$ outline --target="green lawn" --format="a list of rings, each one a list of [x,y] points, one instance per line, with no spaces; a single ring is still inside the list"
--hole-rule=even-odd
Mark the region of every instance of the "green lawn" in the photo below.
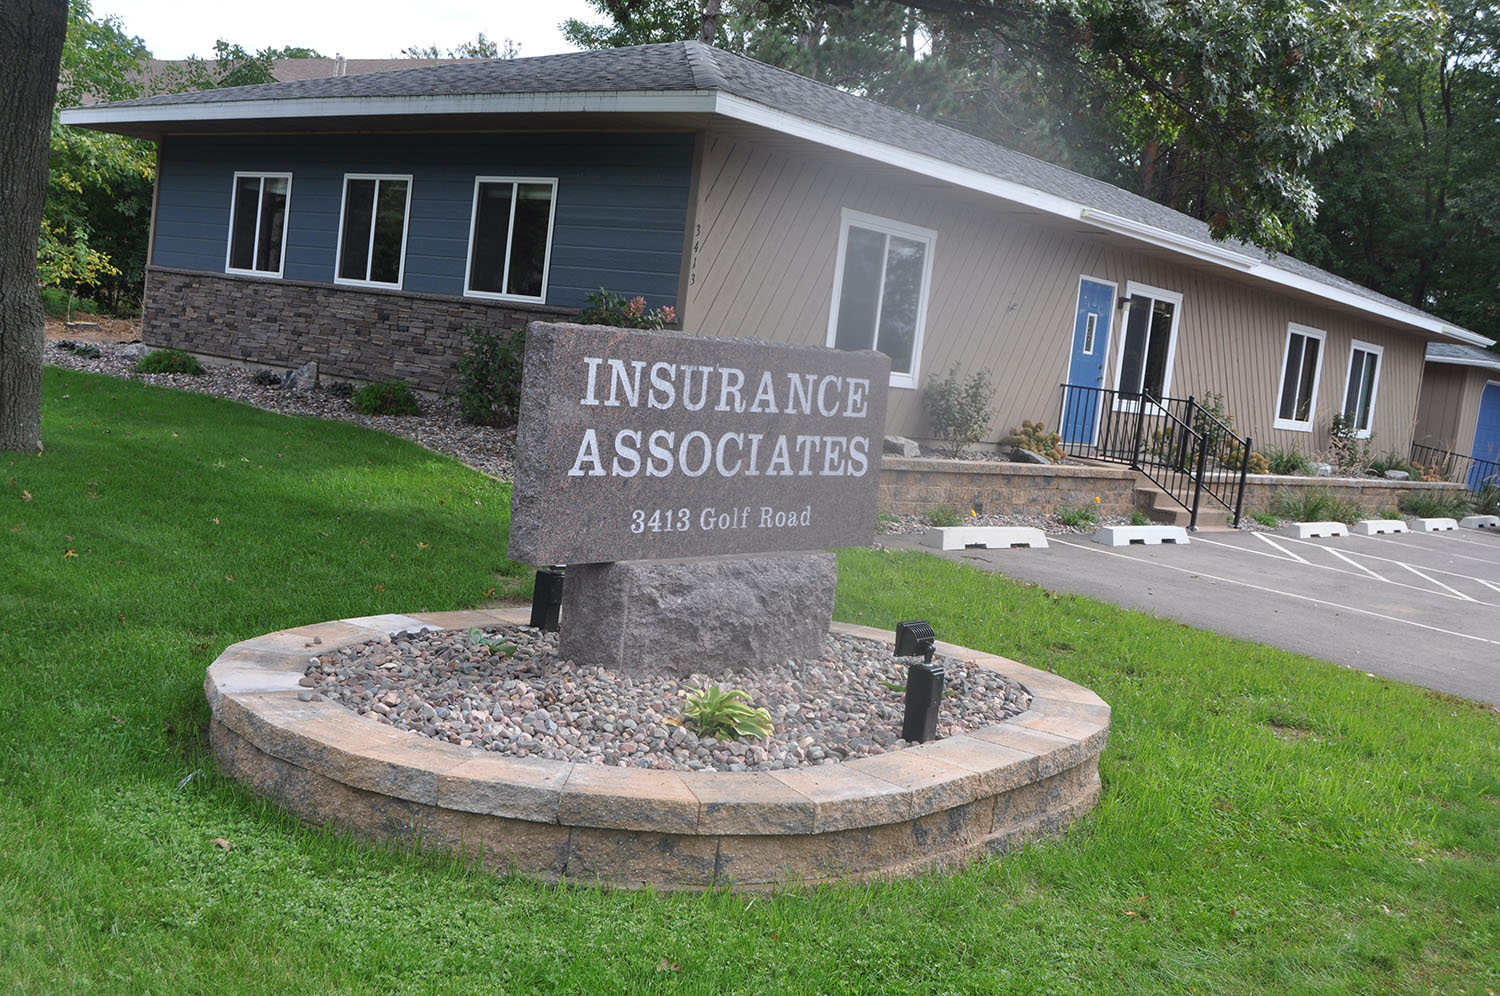
[[[446,859],[372,847],[301,825],[216,775],[203,746],[203,669],[228,642],[300,623],[367,613],[465,607],[526,584],[525,571],[504,561],[507,489],[405,442],[339,424],[286,419],[211,399],[49,369],[45,389],[45,455],[0,457],[0,890],[0,993],[785,993],[1475,993],[1500,990],[1500,721],[1493,710],[914,555],[855,549],[842,553],[838,617],[887,627],[900,618],[928,617],[942,638],[1005,654],[1092,686],[1115,707],[1101,806],[1065,836],[943,878],[756,897],[664,896],[498,880]]]

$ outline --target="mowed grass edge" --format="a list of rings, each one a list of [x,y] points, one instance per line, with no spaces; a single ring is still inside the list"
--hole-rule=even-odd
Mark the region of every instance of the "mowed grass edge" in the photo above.
[[[202,670],[227,643],[278,628],[343,616],[472,606],[496,591],[525,591],[527,570],[504,560],[507,488],[401,440],[334,423],[281,418],[227,402],[49,369],[42,457],[0,455],[0,790],[0,992],[559,992],[768,993],[1482,992],[1500,988],[1500,717],[1486,708],[912,554],[842,550],[838,618],[887,627],[904,618],[929,618],[941,637],[1048,668],[1097,690],[1115,709],[1100,807],[1066,834],[953,875],[866,886],[833,886],[766,897],[627,893],[588,886],[549,887],[472,871],[460,857],[423,855],[419,844],[373,846],[305,826],[217,775],[203,747]]]

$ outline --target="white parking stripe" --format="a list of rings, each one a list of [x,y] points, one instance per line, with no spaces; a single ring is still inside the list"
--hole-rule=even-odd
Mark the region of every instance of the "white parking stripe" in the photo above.
[[[1207,574],[1201,571],[1185,568],[1115,552],[1093,544],[1086,546],[1052,538],[1050,542],[1080,550],[1112,556],[1212,580],[1328,607],[1333,609],[1355,613],[1435,632],[1479,642],[1500,646],[1500,641],[1430,625],[1399,617],[1290,592],[1223,577]]]
[[[1276,549],[1290,558],[1304,564],[1308,564],[1308,561],[1292,552],[1271,539],[1266,534],[1257,532],[1252,534],[1262,541]]]
[[[1481,602],[1465,594],[1458,592],[1429,578],[1432,583],[1447,589],[1450,594],[1430,588],[1386,578],[1376,575],[1382,582],[1426,594],[1442,597],[1474,602],[1478,604],[1500,606],[1500,604]],[[1364,576],[1353,571],[1331,565],[1315,563],[1300,557],[1288,551],[1284,551],[1288,557],[1306,566],[1319,570],[1329,571],[1354,577]],[[1270,557],[1279,561],[1285,562],[1287,558],[1280,557],[1261,551],[1252,550],[1232,544],[1196,538],[1191,541],[1195,544],[1203,543],[1222,547],[1240,552]],[[1397,561],[1390,562],[1406,566]],[[1283,549],[1278,544],[1277,549]],[[1319,544],[1308,543],[1314,546]],[[1257,536],[1263,535],[1256,532]]]
[[[1485,579],[1424,565],[1422,569],[1430,572],[1477,583],[1493,590],[1500,591],[1500,587]],[[1405,567],[1410,566],[1404,561],[1369,553],[1356,553],[1357,556]],[[1327,547],[1321,547],[1331,553],[1334,553],[1344,559],[1349,559]],[[1289,540],[1293,542],[1299,542],[1317,546],[1316,544],[1301,540]],[[1493,563],[1488,560],[1484,563]]]
[[[1399,545],[1404,545],[1410,542],[1410,537],[1429,537],[1437,539],[1439,544],[1444,543],[1465,543],[1471,545],[1488,545],[1480,542],[1466,540],[1443,533],[1408,533],[1404,539],[1398,539],[1382,536],[1357,536],[1358,540],[1379,543],[1391,543]],[[1496,562],[1494,557],[1479,557],[1445,551],[1447,555],[1456,559],[1471,560],[1492,565]]]
[[[1382,581],[1390,580],[1362,565],[1350,557],[1330,547],[1323,547],[1325,551],[1353,566],[1372,577]]]
[[[1477,600],[1431,577],[1409,564],[1401,563],[1399,565],[1414,574],[1433,584],[1443,588],[1466,601],[1470,601],[1477,602]]]

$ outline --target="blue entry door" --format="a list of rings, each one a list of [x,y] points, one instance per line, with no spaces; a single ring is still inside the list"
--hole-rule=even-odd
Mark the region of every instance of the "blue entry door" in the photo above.
[[[1471,453],[1474,459],[1467,484],[1470,489],[1478,490],[1487,479],[1500,471],[1500,382],[1492,381],[1486,384],[1481,396],[1476,430]]]
[[[1098,417],[1103,396],[1098,389],[1103,389],[1107,354],[1115,299],[1115,284],[1084,277],[1080,279],[1067,382],[1070,387],[1065,391],[1060,433],[1065,442],[1091,445],[1096,442]]]

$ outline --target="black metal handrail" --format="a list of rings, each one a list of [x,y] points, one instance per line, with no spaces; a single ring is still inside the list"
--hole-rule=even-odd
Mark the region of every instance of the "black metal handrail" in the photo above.
[[[1421,444],[1413,443],[1410,460],[1424,468],[1435,467],[1445,480],[1463,484],[1469,493],[1479,493],[1487,484],[1500,487],[1500,463]]]
[[[1252,440],[1240,437],[1213,412],[1198,405],[1194,399],[1155,398],[1147,394],[1129,394],[1100,387],[1064,384],[1060,435],[1063,452],[1073,456],[1125,463],[1143,474],[1190,513],[1190,528],[1195,529],[1203,495],[1231,512],[1235,527],[1239,525]]]

